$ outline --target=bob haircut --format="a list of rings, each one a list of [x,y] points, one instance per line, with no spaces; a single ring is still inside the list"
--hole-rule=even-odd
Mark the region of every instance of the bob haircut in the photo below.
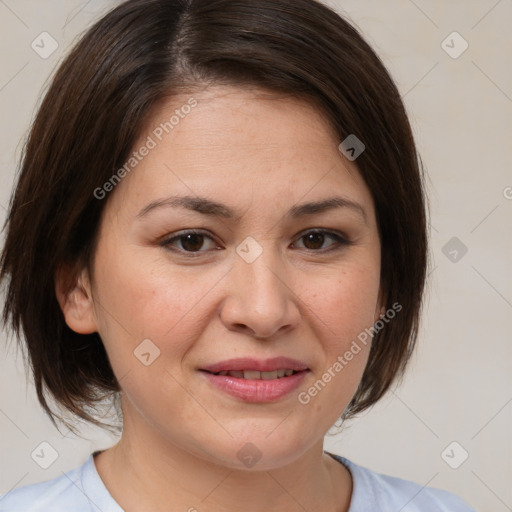
[[[17,185],[12,196],[6,224],[6,242],[1,256],[0,277],[7,291],[3,317],[19,340],[23,336],[39,401],[55,426],[55,418],[68,423],[49,407],[48,398],[53,398],[62,409],[98,426],[110,428],[91,414],[102,399],[119,398],[120,388],[98,333],[84,335],[73,332],[66,324],[55,293],[56,275],[60,268],[68,269],[70,288],[82,268],[91,269],[102,211],[108,199],[100,200],[97,192],[127,161],[137,138],[161,103],[177,94],[203,90],[210,85],[233,85],[242,88],[252,87],[304,100],[315,106],[341,142],[354,133],[366,147],[355,163],[374,200],[381,245],[381,278],[384,305],[401,304],[401,313],[373,337],[368,363],[358,389],[343,415],[345,419],[368,408],[382,397],[396,379],[402,376],[417,339],[427,267],[426,201],[422,168],[401,96],[383,64],[357,30],[335,12],[316,0],[128,0],[117,6],[87,30],[58,69],[37,113],[24,147]]]

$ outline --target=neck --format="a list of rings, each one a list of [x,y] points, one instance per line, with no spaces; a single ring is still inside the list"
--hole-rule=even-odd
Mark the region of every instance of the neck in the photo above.
[[[141,431],[128,422],[124,426],[122,438],[115,446],[95,456],[95,464],[99,474],[113,498],[127,512],[146,510],[153,512],[187,511],[192,512],[230,512],[239,511],[242,503],[244,512],[259,512],[264,509],[279,512],[303,512],[307,510],[323,510],[327,512],[348,512],[353,487],[350,473],[343,465],[324,453],[322,440],[290,464],[269,471],[239,470],[213,463],[184,451],[153,432]]]

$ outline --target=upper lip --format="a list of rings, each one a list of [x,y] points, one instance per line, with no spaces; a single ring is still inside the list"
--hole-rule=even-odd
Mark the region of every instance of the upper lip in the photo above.
[[[241,371],[245,370],[252,371],[268,372],[283,369],[291,369],[297,371],[309,370],[307,365],[301,361],[285,357],[276,357],[268,359],[238,358],[226,360],[200,368],[211,373],[216,373],[224,371]]]

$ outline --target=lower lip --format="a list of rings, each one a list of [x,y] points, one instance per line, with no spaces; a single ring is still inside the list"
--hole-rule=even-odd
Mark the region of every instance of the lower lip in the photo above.
[[[264,380],[252,380],[227,376],[216,375],[208,372],[202,372],[214,386],[230,395],[251,403],[272,402],[278,400],[290,393],[298,387],[308,372],[307,370],[296,373],[290,376],[278,379]]]

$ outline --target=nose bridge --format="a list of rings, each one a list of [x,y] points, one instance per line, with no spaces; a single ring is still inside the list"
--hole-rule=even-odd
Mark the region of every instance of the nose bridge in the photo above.
[[[237,256],[235,263],[237,270],[237,274],[241,284],[240,291],[249,296],[253,296],[253,305],[257,307],[269,307],[272,302],[281,302],[286,288],[283,283],[284,274],[282,262],[279,255],[276,247],[272,240],[257,240],[252,237],[248,237],[236,248]]]
[[[229,288],[229,296],[223,314],[223,319],[232,325],[245,326],[251,329],[254,335],[264,337],[269,336],[281,328],[295,322],[297,317],[296,308],[293,303],[293,294],[287,285],[283,262],[280,259],[279,252],[272,240],[259,241],[249,236],[237,247],[232,275],[232,284]]]

